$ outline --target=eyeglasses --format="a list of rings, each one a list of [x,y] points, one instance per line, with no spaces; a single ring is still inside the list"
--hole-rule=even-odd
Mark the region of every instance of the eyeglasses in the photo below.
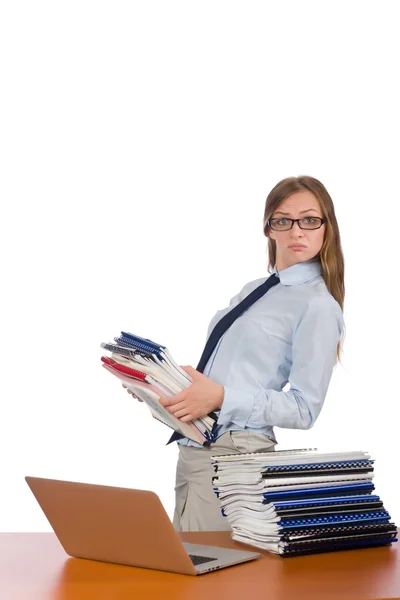
[[[328,220],[325,218],[311,216],[299,219],[281,218],[274,218],[267,221],[267,225],[272,229],[276,231],[286,231],[291,229],[296,221],[299,227],[306,230],[313,230],[318,229]]]

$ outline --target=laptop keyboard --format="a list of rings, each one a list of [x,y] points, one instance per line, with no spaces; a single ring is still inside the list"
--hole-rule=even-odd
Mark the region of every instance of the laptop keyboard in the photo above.
[[[189,554],[189,556],[195,566],[201,564],[217,560],[217,558],[214,558],[197,555]]]

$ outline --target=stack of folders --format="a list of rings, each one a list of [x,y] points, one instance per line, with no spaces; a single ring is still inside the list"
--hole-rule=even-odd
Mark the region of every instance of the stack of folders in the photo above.
[[[374,493],[375,488],[373,482],[374,462],[366,452],[359,451],[343,452],[321,452],[314,449],[304,449],[212,457],[215,474],[213,481],[214,489],[221,502],[222,514],[229,520],[234,540],[276,553],[284,557],[384,545],[397,541],[397,529],[379,496]]]
[[[112,353],[108,356],[102,356],[103,367],[121,380],[124,385],[149,407],[154,418],[162,422],[182,435],[203,445],[208,443],[212,436],[212,430],[217,417],[212,414],[189,422],[184,423],[169,413],[159,401],[160,395],[170,397],[182,391],[191,385],[191,378],[175,361],[165,346],[161,346],[150,340],[122,331],[120,336],[115,338],[113,343],[102,343],[100,347]]]

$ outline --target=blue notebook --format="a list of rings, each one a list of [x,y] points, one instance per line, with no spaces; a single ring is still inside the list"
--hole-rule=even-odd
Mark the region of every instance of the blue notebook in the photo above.
[[[357,549],[388,545],[399,540],[392,533],[391,536],[365,539],[341,540],[322,542],[321,543],[315,542],[307,544],[295,544],[291,543],[287,546],[280,549],[280,555],[283,557],[292,557],[296,556],[345,550]]]
[[[379,510],[375,511],[362,513],[347,513],[331,515],[294,519],[286,518],[282,518],[278,525],[282,528],[292,528],[331,524],[341,524],[355,522],[372,522],[376,521],[383,522],[387,522],[391,519],[389,513],[385,510]]]
[[[320,497],[324,496],[328,497],[338,495],[342,496],[348,494],[353,495],[358,493],[363,494],[372,492],[375,488],[373,484],[369,482],[365,483],[315,488],[296,490],[292,490],[276,492],[267,492],[263,494],[264,499],[263,503],[269,503],[278,500]]]

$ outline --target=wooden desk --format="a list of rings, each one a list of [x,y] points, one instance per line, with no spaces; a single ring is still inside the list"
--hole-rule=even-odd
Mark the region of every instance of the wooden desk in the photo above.
[[[53,533],[0,533],[0,600],[149,600],[153,599],[196,600],[296,600],[307,599],[330,600],[334,598],[342,600],[385,599],[400,598],[400,551],[397,543],[390,547],[341,552],[285,559],[266,553],[258,560],[196,577],[175,574],[71,558],[67,556]],[[244,547],[231,541],[229,532],[211,533],[182,533],[184,541],[242,548]]]

